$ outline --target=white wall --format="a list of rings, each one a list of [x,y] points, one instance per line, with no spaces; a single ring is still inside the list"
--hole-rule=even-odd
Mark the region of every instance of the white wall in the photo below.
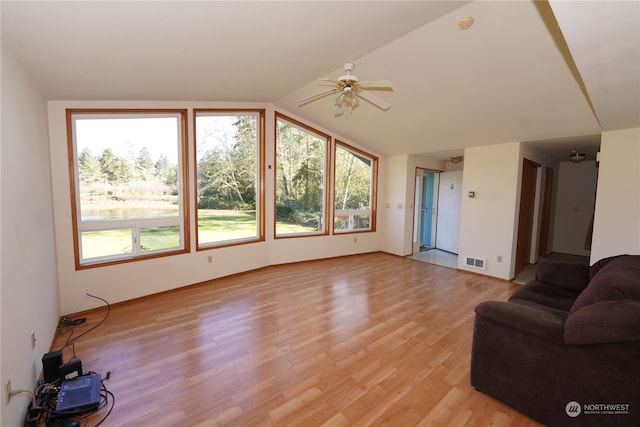
[[[597,187],[595,217],[592,248],[590,260],[592,264],[605,257],[620,254],[640,254],[640,128],[604,132],[602,136],[599,175]]]
[[[33,390],[42,367],[41,358],[49,350],[59,318],[59,308],[49,170],[46,103],[24,73],[11,53],[3,45],[1,61],[2,110],[1,123],[1,164],[0,168],[1,192],[1,232],[2,238],[0,251],[1,323],[1,385],[11,380],[12,389]],[[27,393],[12,397],[8,404],[2,386],[1,426],[22,426],[30,399]],[[30,335],[33,330],[36,336],[36,346],[32,348]]]
[[[557,166],[551,158],[523,143],[509,143],[469,148],[465,150],[464,159],[460,243],[458,268],[481,273],[509,280],[515,276],[515,262],[523,162],[524,158],[542,165],[538,169],[537,186],[530,263],[536,262],[540,227],[541,222],[544,179],[544,166],[552,168]],[[486,259],[486,270],[478,270],[464,265],[466,257]],[[467,197],[470,190],[475,192],[475,198]]]
[[[514,275],[522,160],[526,158],[557,170],[557,164],[551,159],[521,142],[466,148],[464,156],[463,176],[458,268],[510,280]],[[385,220],[381,223],[383,251],[402,256],[412,254],[413,204],[416,167],[437,170],[447,170],[447,163],[425,157],[401,155],[385,158],[383,178],[384,200],[379,204]],[[536,258],[541,213],[542,191],[538,191],[532,243],[532,263]],[[486,270],[478,270],[464,265],[464,260],[467,256],[486,259]],[[543,184],[542,167],[538,179],[539,189]],[[468,198],[468,191],[476,191],[475,199]],[[503,262],[497,261],[500,256]]]
[[[406,242],[405,231],[407,227],[406,210],[406,200],[408,189],[406,178],[408,171],[408,155],[400,155],[383,158],[381,164],[379,182],[380,183],[381,197],[379,198],[380,214],[380,230],[382,234],[382,250],[393,254],[402,256],[407,254],[406,249]],[[411,238],[409,238],[409,245],[411,242]]]
[[[559,163],[557,201],[553,240],[552,245],[554,252],[585,256],[589,256],[591,250],[585,247],[586,236],[590,230],[594,212],[596,192],[596,185],[598,177],[598,169],[595,165],[595,161],[585,161],[580,163],[564,162]]]
[[[442,171],[446,162],[416,155],[400,155],[383,158],[380,176],[382,197],[379,197],[379,211],[382,217],[381,227],[382,237],[382,250],[395,255],[404,256],[412,254],[413,250],[414,207],[415,189],[415,180],[416,168],[428,169]]]
[[[274,110],[269,104],[235,104],[191,102],[122,102],[49,101],[49,125],[56,240],[60,289],[61,313],[68,314],[82,311],[101,305],[98,301],[83,298],[83,289],[90,288],[93,294],[115,303],[269,265],[377,251],[381,249],[381,238],[378,232],[352,234],[347,235],[304,237],[275,240],[273,236],[274,178],[273,169],[267,169],[266,184],[266,240],[262,242],[195,252],[195,233],[191,233],[192,253],[76,271],[74,261],[69,175],[67,163],[67,147],[65,113],[66,108],[240,108],[266,108],[266,165],[273,165],[274,159]],[[189,151],[193,152],[193,131],[189,120]],[[194,201],[193,186],[189,186],[190,200]],[[358,147],[347,139],[335,134],[337,138]],[[210,265],[206,260],[210,254],[214,259]],[[194,159],[191,155],[189,160],[192,171]],[[298,120],[303,121],[288,112],[282,112]],[[192,218],[191,225],[192,231],[196,226]],[[326,129],[317,129],[330,134]]]
[[[512,274],[511,265],[515,255],[514,236],[517,229],[517,203],[519,191],[519,174],[521,159],[519,142],[467,148],[464,154],[465,161],[463,173],[461,219],[458,268],[509,280]],[[463,265],[466,257],[486,259],[486,270],[479,270]],[[467,197],[470,191],[476,192],[474,198]],[[498,262],[498,257],[502,257],[502,262]]]

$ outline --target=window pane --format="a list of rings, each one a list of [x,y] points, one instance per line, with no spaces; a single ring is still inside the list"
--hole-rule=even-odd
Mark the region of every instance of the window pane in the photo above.
[[[76,202],[75,211],[81,249],[78,261],[79,265],[101,261],[132,258],[152,251],[159,252],[185,248],[184,237],[182,175],[181,160],[182,156],[184,112],[127,112],[123,110],[112,110],[100,112],[71,110],[67,113],[71,119],[75,173],[72,191]]]
[[[207,111],[197,111],[195,121],[197,169],[197,205],[198,243],[199,247],[244,239],[254,240],[260,237],[260,217],[256,214],[260,203],[258,190],[260,134],[260,112],[245,112],[239,113]]]
[[[162,216],[177,216],[179,212],[178,161],[179,121],[177,116],[162,117],[144,116],[130,117],[114,116],[84,117],[80,115],[75,117],[75,141],[77,150],[81,221],[101,220],[106,221],[141,218],[152,218]]]
[[[151,251],[169,248],[176,248],[180,246],[180,226],[165,226],[163,227],[156,227],[142,228],[140,231],[140,247],[141,251]]]
[[[90,231],[81,233],[82,259],[89,259],[99,257],[108,257],[116,255],[131,254],[133,249],[132,242],[132,229],[119,229],[113,230]]]
[[[276,153],[276,235],[323,232],[325,228],[325,173],[327,138],[296,125],[279,117],[277,121]]]
[[[372,213],[373,188],[375,168],[375,159],[352,149],[341,143],[336,143],[335,168],[335,193],[334,202],[335,206],[334,221],[334,231],[339,232],[372,229],[371,217]]]

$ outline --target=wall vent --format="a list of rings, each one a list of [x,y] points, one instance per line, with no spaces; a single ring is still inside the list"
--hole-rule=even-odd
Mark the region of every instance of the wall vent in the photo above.
[[[465,265],[467,266],[479,269],[485,270],[486,263],[486,259],[467,257],[466,256]]]

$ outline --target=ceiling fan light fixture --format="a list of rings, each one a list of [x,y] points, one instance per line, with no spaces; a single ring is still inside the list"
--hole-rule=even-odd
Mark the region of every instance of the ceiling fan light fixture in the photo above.
[[[358,78],[350,73],[356,64],[353,62],[346,62],[343,67],[346,74],[335,80],[327,78],[320,78],[319,80],[325,83],[330,82],[336,84],[333,89],[324,90],[318,93],[299,100],[298,105],[302,106],[332,94],[338,94],[333,103],[335,108],[335,116],[341,116],[346,112],[345,116],[349,116],[353,110],[357,108],[360,104],[360,98],[384,111],[388,110],[391,104],[385,100],[377,97],[369,92],[369,90],[381,90],[392,91],[393,87],[391,81],[385,80],[359,82]]]
[[[569,156],[570,161],[576,163],[582,162],[585,158],[585,154],[574,150],[573,152],[572,150]]]
[[[347,117],[351,114],[353,110],[359,106],[359,101],[353,92],[349,89],[350,90],[346,90],[337,97],[334,103],[336,110],[336,115],[340,117],[344,112]]]
[[[357,97],[353,95],[352,94],[349,98],[349,102],[352,108],[355,108],[359,106],[359,101]]]

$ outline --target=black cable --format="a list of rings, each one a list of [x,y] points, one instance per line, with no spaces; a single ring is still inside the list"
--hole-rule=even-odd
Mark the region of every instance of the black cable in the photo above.
[[[61,335],[69,334],[64,345],[62,348],[66,347],[71,346],[72,350],[73,358],[74,360],[76,358],[75,347],[75,342],[82,337],[94,330],[102,324],[108,317],[110,313],[110,305],[108,301],[100,297],[87,293],[86,295],[93,298],[97,299],[105,303],[107,311],[103,319],[89,329],[72,339],[74,331],[72,327],[67,331],[64,326],[75,326],[83,323],[87,320],[82,321],[81,322],[79,318],[77,321],[72,321],[72,324],[67,324],[64,320],[65,318],[63,317],[63,324],[58,333]],[[74,322],[79,322],[77,324]]]
[[[106,304],[107,311],[103,319],[101,320],[95,325],[86,331],[75,337],[72,341],[69,336],[69,338],[67,341],[66,345],[72,344],[80,338],[86,335],[90,332],[94,330],[102,324],[108,317],[110,313],[110,305],[107,300],[97,296],[95,296],[89,293],[86,293],[87,296],[100,300]]]
[[[107,389],[104,383],[105,382],[101,380],[102,386],[102,390],[104,391],[104,395],[100,395],[105,398],[105,406],[109,405],[108,404],[108,397],[111,396],[112,401],[111,406],[108,411],[104,416],[94,427],[97,427],[101,425],[107,418],[111,413],[115,405],[115,397],[113,393]],[[108,375],[109,378],[109,372],[107,375]]]

